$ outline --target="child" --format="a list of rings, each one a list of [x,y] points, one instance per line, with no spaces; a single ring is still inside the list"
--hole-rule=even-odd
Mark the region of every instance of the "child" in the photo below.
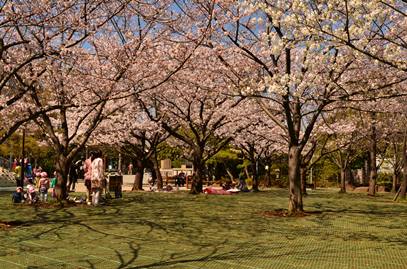
[[[48,191],[50,184],[47,173],[45,172],[41,172],[41,179],[39,180],[39,184],[40,200],[44,202],[48,201],[47,200]]]
[[[33,185],[29,184],[27,186],[27,195],[26,199],[27,199],[29,204],[36,203],[38,198],[36,193],[35,188]]]
[[[23,188],[21,187],[17,187],[16,190],[17,191],[13,193],[12,198],[13,203],[23,203],[24,201]]]
[[[35,175],[35,180],[34,184],[35,182],[35,187],[38,188],[39,188],[39,182],[41,178],[41,171],[38,171],[37,169],[37,173]]]
[[[53,172],[54,176],[51,180],[50,184],[50,188],[52,188],[52,198],[56,198],[56,193],[55,188],[57,181],[57,175],[56,171]]]

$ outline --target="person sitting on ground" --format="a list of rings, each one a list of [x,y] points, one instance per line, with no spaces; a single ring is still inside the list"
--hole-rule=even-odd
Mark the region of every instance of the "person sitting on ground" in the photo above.
[[[44,202],[46,202],[47,201],[48,191],[50,184],[47,173],[45,172],[41,172],[41,178],[39,182],[39,186],[40,200]]]
[[[228,190],[232,188],[232,181],[231,180],[227,180],[224,185],[222,185],[223,190]]]
[[[27,184],[27,195],[26,199],[27,199],[29,204],[32,204],[37,202],[38,198],[36,193],[35,188],[33,185],[29,184],[28,186]]]
[[[12,199],[13,203],[23,203],[24,201],[24,197],[23,188],[21,187],[17,187],[15,192],[12,195]]]
[[[152,177],[151,176],[148,180],[149,187],[149,191],[155,191],[156,189],[155,190],[155,186],[154,182],[155,183]]]
[[[169,192],[171,192],[173,189],[171,185],[167,184],[164,188],[164,191]]]

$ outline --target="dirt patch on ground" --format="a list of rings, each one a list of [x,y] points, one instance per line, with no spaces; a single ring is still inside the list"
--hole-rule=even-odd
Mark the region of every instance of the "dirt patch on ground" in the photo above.
[[[299,212],[292,214],[288,214],[290,213],[286,210],[280,209],[276,210],[259,212],[261,213],[259,214],[265,217],[304,217],[312,215],[318,215],[322,213],[323,212],[318,211],[306,212]]]

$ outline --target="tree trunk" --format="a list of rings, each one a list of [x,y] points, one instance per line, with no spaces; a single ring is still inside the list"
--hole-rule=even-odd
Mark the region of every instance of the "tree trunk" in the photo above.
[[[136,160],[135,165],[136,163],[136,168],[135,179],[133,184],[132,191],[141,190],[143,190],[143,182],[144,166],[143,162],[140,160]]]
[[[229,169],[227,168],[225,168],[228,175],[231,181],[235,180],[234,179],[233,175]]]
[[[371,168],[370,161],[370,154],[369,151],[365,160],[365,163],[363,171],[363,180],[362,184],[366,186],[368,184],[370,177]]]
[[[375,196],[376,190],[377,169],[376,160],[377,147],[376,142],[376,134],[375,117],[375,113],[372,113],[371,117],[372,119],[371,128],[370,149],[369,156],[370,154],[370,171],[369,190],[368,195],[371,196]]]
[[[399,194],[402,199],[404,199],[406,198],[407,180],[407,166],[406,143],[406,134],[404,134],[404,139],[402,153],[403,151],[403,156],[402,160],[403,164],[403,177],[400,188],[400,194]]]
[[[57,181],[55,188],[55,192],[57,200],[60,201],[65,200],[68,196],[67,182],[69,169],[70,165],[71,165],[69,161],[65,156],[61,155],[59,155],[56,163]]]
[[[403,167],[403,179],[401,183],[400,190],[400,198],[405,199],[406,197],[407,181],[407,162],[404,162]]]
[[[199,194],[203,192],[203,188],[204,168],[204,163],[201,155],[199,154],[195,154],[193,162],[194,170],[194,174],[192,180],[190,193],[193,194]]]
[[[163,188],[163,181],[158,160],[156,154],[155,154],[151,157],[153,157],[153,165],[156,176],[157,184],[157,188],[158,190],[162,190]]]
[[[306,180],[307,168],[305,166],[301,165],[300,170],[301,186],[301,190],[303,195],[307,195],[306,188]]]
[[[340,173],[340,193],[346,193],[346,168],[342,167],[341,166]]]
[[[252,184],[252,191],[257,192],[259,191],[259,187],[258,189],[259,183],[259,179],[257,166],[257,162],[258,161],[254,160],[252,162],[252,173],[253,177]]]
[[[394,195],[397,191],[397,184],[398,178],[397,173],[395,170],[392,177],[392,186],[391,193],[394,193]]]
[[[247,168],[247,167],[248,166],[244,167],[244,171],[247,179],[249,179],[251,177]]]
[[[299,212],[303,212],[303,205],[301,187],[300,169],[300,165],[301,155],[297,145],[290,145],[289,149],[288,164],[289,191],[289,197],[288,214],[295,214]]]

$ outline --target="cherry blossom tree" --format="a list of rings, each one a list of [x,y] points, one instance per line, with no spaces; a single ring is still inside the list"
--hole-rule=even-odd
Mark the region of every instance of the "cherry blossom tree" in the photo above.
[[[112,1],[80,2],[78,7],[74,6],[77,1],[64,2],[61,7],[62,11],[71,10],[67,18],[74,21],[71,23],[56,19],[55,29],[68,27],[68,31],[45,45],[58,48],[57,53],[46,53],[45,60],[32,70],[42,73],[33,80],[19,82],[29,89],[29,104],[41,111],[39,119],[37,114],[31,117],[44,132],[47,140],[60,155],[57,161],[56,168],[59,179],[57,187],[60,191],[58,196],[61,200],[66,197],[66,179],[68,167],[76,154],[86,143],[92,133],[101,122],[124,107],[129,96],[136,96],[142,92],[154,89],[162,85],[181,69],[204,39],[211,24],[211,16],[204,20],[186,19],[174,10],[173,1]],[[44,0],[43,12],[54,19],[53,4]],[[52,27],[45,25],[46,31],[38,32],[43,35],[55,31]],[[188,25],[196,34],[192,37],[185,30]],[[88,17],[89,10],[96,13]],[[73,22],[78,22],[79,27],[73,26]]]
[[[360,142],[365,137],[359,122],[355,117],[356,113],[351,114],[350,112],[345,110],[345,111],[338,112],[331,114],[329,118],[325,120],[325,126],[320,129],[319,132],[326,132],[330,137],[326,146],[328,150],[330,158],[335,165],[340,169],[340,193],[346,193],[346,185],[349,179],[348,176],[350,173],[350,165],[358,156],[357,150],[360,149]]]
[[[323,39],[328,40],[334,45],[338,47],[345,46],[350,49],[357,55],[368,58],[403,72],[407,72],[407,68],[406,59],[407,55],[406,30],[407,26],[406,15],[406,2],[403,0],[368,1],[352,0],[341,1],[337,0],[314,1],[306,2],[298,0],[289,2],[292,7],[292,13],[288,15],[293,23],[300,23],[304,25],[304,30]]]
[[[234,89],[237,93],[254,98],[270,119],[284,131],[288,144],[289,184],[289,212],[294,214],[303,209],[300,173],[301,154],[309,139],[316,123],[325,107],[331,103],[338,94],[337,84],[342,80],[342,76],[349,67],[353,59],[345,57],[339,49],[326,46],[323,41],[315,40],[313,36],[301,33],[302,26],[284,20],[285,16],[290,13],[290,5],[280,2],[276,4],[264,1],[245,3],[236,11],[229,9],[230,14],[230,24],[222,27],[222,40],[227,40],[230,46],[235,47],[224,53],[232,53],[234,57],[223,57],[226,66],[230,67],[236,74]]]
[[[151,91],[142,96],[145,106],[145,111],[149,114],[151,119],[160,123],[162,128],[178,141],[184,148],[188,159],[193,163],[194,171],[194,177],[191,188],[191,193],[201,193],[203,181],[205,174],[205,162],[231,141],[231,137],[224,137],[217,133],[232,121],[228,116],[242,99],[229,97],[224,90],[228,86],[221,75],[224,69],[221,64],[215,64],[220,61],[210,53],[210,48],[200,47],[188,63],[162,88],[158,88],[156,92]]]
[[[2,121],[0,143],[17,130],[19,126],[37,117],[43,113],[49,112],[59,107],[54,105],[49,105],[38,107],[31,101],[28,95],[37,89],[34,85],[45,74],[49,57],[58,57],[64,51],[78,46],[108,22],[114,16],[123,9],[125,5],[119,1],[72,1],[56,2],[40,0],[32,1],[3,1],[0,5],[1,14],[0,19],[0,115]]]
[[[231,91],[237,94],[254,98],[271,119],[284,130],[288,141],[289,171],[289,212],[293,214],[303,210],[300,179],[301,154],[310,138],[316,124],[324,110],[329,110],[334,102],[348,100],[356,96],[365,97],[366,92],[376,92],[376,94],[366,95],[367,98],[378,98],[381,91],[406,80],[404,72],[399,63],[389,64],[387,60],[373,62],[374,57],[366,57],[355,52],[354,48],[345,46],[311,27],[318,16],[314,9],[314,3],[292,0],[293,1],[243,1],[238,3],[226,2],[218,5],[214,15],[216,24],[210,40],[207,44],[230,71]],[[380,69],[386,70],[388,77],[380,80],[373,73]],[[272,101],[276,105],[270,106],[266,101]],[[335,25],[335,20],[330,20],[329,25]],[[398,58],[404,54],[399,50]],[[371,67],[365,71],[366,63]],[[385,94],[395,94],[394,90]]]
[[[132,157],[135,161],[135,167],[136,169],[135,178],[132,190],[142,190],[142,182],[144,170],[146,167],[153,168],[157,181],[157,187],[160,191],[163,187],[163,182],[160,170],[158,156],[160,149],[160,145],[168,138],[168,134],[155,122],[151,121],[140,105],[138,100],[133,96],[127,101],[125,106],[121,108],[115,113],[111,115],[104,121],[100,124],[93,134],[90,143],[94,145],[104,144],[118,148],[121,153]]]
[[[46,71],[38,85],[39,90],[31,92],[32,101],[36,106],[41,107],[47,104],[55,104],[60,108],[48,113],[42,113],[39,118],[33,119],[37,125],[45,134],[45,138],[58,154],[56,162],[56,170],[58,178],[57,189],[57,197],[62,200],[67,196],[66,184],[67,176],[71,163],[79,151],[82,149],[92,133],[100,122],[110,114],[122,106],[120,100],[122,97],[122,90],[121,85],[117,83],[121,74],[120,70],[113,72],[106,64],[104,68],[98,68],[94,65],[98,61],[91,60],[89,55],[82,57],[70,55],[69,59],[64,59],[64,62],[56,61],[50,61]]]
[[[383,127],[386,131],[391,144],[392,144],[393,164],[393,175],[392,192],[396,192],[396,187],[401,175],[400,197],[405,199],[407,190],[407,134],[405,127],[407,121],[405,110],[406,112],[406,98],[403,96],[395,99],[389,100],[382,105],[385,111],[385,117],[383,121]],[[398,85],[400,92],[405,91],[407,84]]]
[[[264,111],[258,106],[255,100],[247,99],[240,103],[238,108],[234,114],[229,116],[235,118],[233,119],[234,125],[228,125],[223,135],[233,137],[232,143],[238,148],[242,150],[243,156],[251,163],[250,168],[253,179],[252,191],[259,191],[259,181],[258,164],[263,159],[271,160],[271,156],[275,154],[284,152],[287,145],[282,129],[271,120],[264,115]]]

